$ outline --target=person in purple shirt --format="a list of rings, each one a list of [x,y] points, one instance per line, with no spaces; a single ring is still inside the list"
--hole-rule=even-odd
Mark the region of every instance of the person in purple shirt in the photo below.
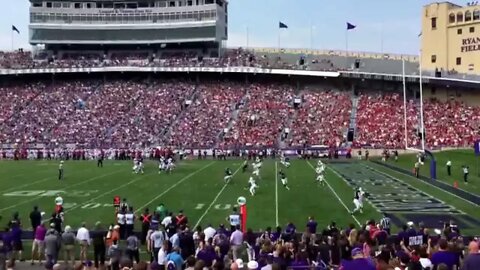
[[[403,225],[402,229],[403,230],[399,232],[396,241],[394,242],[398,245],[403,241],[404,243],[408,243],[408,237],[407,228],[409,228],[405,225]]]
[[[342,260],[339,270],[376,270],[374,265],[371,260],[369,260],[364,257],[362,249],[358,248],[356,248],[352,250],[352,256],[353,260]]]
[[[34,236],[34,240],[32,246],[32,255],[31,262],[32,266],[36,257],[38,259],[40,264],[41,264],[43,255],[44,253],[44,242],[47,230],[44,225],[45,224],[39,224],[35,229]]]
[[[2,236],[1,237],[2,242],[3,244],[1,248],[2,253],[4,254],[6,258],[9,258],[12,251],[12,237],[11,232],[9,227],[6,227]]]
[[[285,230],[285,241],[289,241],[294,238],[296,232],[296,228],[294,224],[291,222],[289,222],[286,227]]]
[[[278,226],[277,225],[276,230],[272,235],[271,241],[274,242],[275,242],[280,239],[282,234],[282,230],[280,226]]]
[[[204,244],[201,250],[198,251],[197,256],[196,256],[198,260],[202,260],[205,262],[205,266],[207,267],[211,267],[213,262],[217,256],[212,246],[210,246],[206,244]]]
[[[23,243],[21,239],[22,231],[21,227],[18,225],[16,226],[12,226],[11,232],[12,238],[12,245],[14,253],[14,258],[15,258],[21,261],[25,261],[24,260],[22,256],[23,250]]]
[[[456,256],[453,252],[449,251],[448,250],[448,244],[447,240],[444,239],[440,239],[438,243],[439,247],[438,251],[432,254],[431,259],[432,264],[434,265],[434,270],[439,264],[443,263],[447,265],[449,270],[453,270],[453,267],[457,264],[457,260]]]
[[[290,265],[293,269],[304,269],[308,267],[309,266],[309,262],[307,256],[304,252],[298,252],[295,257],[295,260],[292,261]]]
[[[308,221],[306,226],[307,226],[310,232],[310,233],[315,234],[316,234],[317,228],[318,223],[315,221],[313,216],[312,216],[308,218]]]

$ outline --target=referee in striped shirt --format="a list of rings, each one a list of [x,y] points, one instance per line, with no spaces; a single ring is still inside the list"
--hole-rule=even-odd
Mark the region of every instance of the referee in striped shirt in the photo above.
[[[386,232],[390,235],[391,220],[387,215],[386,213],[383,213],[383,217],[380,221],[380,224]]]

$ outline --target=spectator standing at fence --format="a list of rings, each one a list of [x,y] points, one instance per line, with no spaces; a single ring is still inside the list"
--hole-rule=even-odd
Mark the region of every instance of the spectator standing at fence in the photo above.
[[[106,236],[104,232],[102,231],[102,227],[100,223],[98,221],[95,225],[95,229],[91,234],[92,243],[94,251],[94,264],[97,269],[101,265],[102,267],[105,263],[106,243]]]
[[[90,243],[90,237],[88,229],[87,230],[86,225],[85,221],[79,229],[78,229],[76,237],[79,243],[80,247],[80,260],[83,261],[87,259],[87,255],[88,247]]]
[[[66,225],[68,226],[65,226],[65,231],[62,235],[62,242],[64,253],[64,262],[68,264],[70,260],[72,266],[76,265],[75,264],[75,235],[72,230],[70,226]]]
[[[158,262],[158,255],[159,251],[162,247],[163,244],[165,240],[169,240],[167,234],[164,229],[163,226],[158,226],[155,232],[153,232],[150,236],[150,244],[151,250],[153,254],[154,260]]]
[[[451,176],[451,169],[452,163],[449,159],[446,163],[447,172],[448,176]]]
[[[35,264],[34,263],[35,258],[37,258],[40,264],[42,263],[42,259],[45,253],[44,252],[45,239],[47,231],[44,225],[45,224],[40,224],[35,228],[34,233],[34,239],[32,245],[31,265]]]
[[[38,209],[38,206],[34,206],[33,210],[32,211],[29,216],[31,223],[33,233],[36,229],[41,223],[41,219],[42,219],[41,213]]]
[[[239,253],[241,248],[243,244],[243,234],[240,230],[240,225],[237,225],[234,232],[231,234],[230,241],[232,252],[233,258],[235,261],[238,257],[239,258],[240,253]]]
[[[113,240],[112,244],[109,248],[108,253],[110,260],[111,269],[113,270],[117,270],[119,269],[119,265],[122,254],[122,252],[120,248],[119,247],[117,240]]]
[[[49,264],[49,263],[53,265],[57,262],[58,258],[58,254],[60,250],[61,244],[61,240],[59,236],[55,230],[53,229],[49,229],[45,238],[45,249],[46,263]]]
[[[129,235],[126,241],[127,242],[127,246],[126,253],[129,258],[133,263],[134,260],[137,264],[140,262],[139,255],[139,247],[140,243],[138,238],[135,234],[131,233],[133,234]]]
[[[310,233],[315,234],[316,234],[317,228],[318,223],[315,220],[313,216],[312,216],[308,218],[308,221],[306,226],[308,227]]]

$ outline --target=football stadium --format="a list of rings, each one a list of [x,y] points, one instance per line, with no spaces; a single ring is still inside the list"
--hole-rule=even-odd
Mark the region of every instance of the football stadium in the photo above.
[[[353,51],[348,46],[348,35],[363,26],[345,21],[346,50],[282,47],[288,37],[281,32],[296,30],[287,20],[275,22],[278,33],[278,47],[249,46],[247,29],[246,46],[229,46],[229,0],[30,0],[28,14],[28,48],[15,47],[14,38],[24,34],[17,25],[11,25],[12,49],[0,51],[0,269],[238,269],[401,270],[480,269],[480,105],[480,6],[475,2],[459,5],[445,1],[419,6],[418,54]]]

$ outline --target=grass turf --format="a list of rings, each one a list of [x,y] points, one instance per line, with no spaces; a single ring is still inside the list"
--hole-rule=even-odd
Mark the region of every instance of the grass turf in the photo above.
[[[226,217],[231,211],[239,196],[247,197],[248,217],[248,226],[257,231],[270,226],[284,225],[288,222],[294,222],[302,231],[308,216],[315,216],[322,226],[334,220],[339,224],[356,223],[328,186],[323,187],[314,182],[314,170],[308,163],[302,160],[293,161],[291,167],[286,170],[278,161],[266,159],[260,171],[261,178],[256,196],[252,197],[245,189],[250,172],[241,173],[241,160],[218,161],[214,160],[189,160],[180,162],[172,174],[158,174],[157,165],[154,161],[146,161],[145,175],[131,174],[131,161],[105,161],[103,168],[97,168],[95,161],[66,161],[65,166],[65,181],[57,181],[57,171],[58,161],[0,161],[0,191],[0,213],[6,222],[14,211],[18,211],[26,229],[30,228],[28,215],[35,204],[48,214],[53,211],[55,194],[60,192],[64,199],[66,212],[66,224],[76,227],[84,221],[91,225],[97,221],[107,224],[114,222],[114,210],[111,204],[115,195],[127,198],[139,215],[146,206],[152,209],[162,202],[175,213],[182,209],[188,217],[190,226],[226,223]],[[331,187],[350,208],[352,189],[330,170],[326,175]],[[282,168],[286,173],[291,191],[285,190],[275,175]],[[236,173],[228,186],[222,181],[225,167],[230,167]],[[367,209],[366,215],[373,213]]]
[[[434,153],[437,164],[437,179],[452,185],[457,181],[458,187],[473,193],[480,195],[480,158],[474,155],[473,149],[469,149],[467,150],[451,150]],[[414,164],[416,161],[416,155],[401,155],[395,165],[409,170],[413,170]],[[420,170],[420,174],[425,176],[430,177],[430,164],[427,160]],[[463,171],[462,166],[467,165],[469,168],[469,183],[465,184],[463,180]],[[448,176],[447,171],[446,164],[449,159],[452,163],[451,172],[451,176]],[[392,158],[389,162],[394,163]]]
[[[351,224],[359,225],[371,218],[379,219],[381,215],[369,202],[365,203],[364,213],[351,216],[346,208],[352,210],[353,188],[340,175],[329,166],[326,172],[327,186],[322,186],[314,182],[316,160],[293,160],[289,169],[285,168],[276,160],[266,159],[260,171],[261,178],[256,196],[252,197],[245,188],[251,172],[241,173],[241,160],[186,160],[178,163],[176,170],[171,174],[158,174],[157,163],[153,161],[146,161],[145,175],[132,174],[131,169],[132,165],[131,161],[104,161],[104,168],[96,168],[96,161],[66,161],[65,166],[65,181],[57,181],[57,171],[58,161],[0,161],[0,215],[4,217],[2,225],[6,223],[13,212],[18,211],[26,229],[30,229],[28,215],[34,205],[38,205],[47,215],[53,211],[55,194],[60,192],[65,201],[66,215],[66,224],[76,228],[84,221],[91,226],[98,220],[107,225],[115,221],[112,203],[114,195],[127,198],[139,215],[146,206],[153,210],[159,203],[164,203],[170,211],[176,213],[181,209],[188,216],[190,226],[211,224],[215,226],[221,223],[227,223],[226,218],[240,195],[247,197],[248,218],[247,225],[255,231],[260,231],[267,227],[283,226],[289,222],[296,224],[298,231],[303,231],[308,216],[314,216],[322,229],[334,220],[343,228]],[[466,203],[448,193],[431,188],[428,184],[419,182],[414,178],[368,162],[359,163],[373,167],[379,171],[408,183],[414,188],[433,196],[473,217],[480,219],[477,207]],[[290,191],[284,189],[276,175],[281,168],[285,171],[289,181]],[[235,173],[232,181],[227,185],[222,181],[225,167],[230,167]],[[411,156],[402,156],[397,164],[408,164]],[[480,230],[468,230],[467,233],[478,233]],[[459,163],[452,159],[454,166]],[[137,222],[136,229],[141,228]]]

